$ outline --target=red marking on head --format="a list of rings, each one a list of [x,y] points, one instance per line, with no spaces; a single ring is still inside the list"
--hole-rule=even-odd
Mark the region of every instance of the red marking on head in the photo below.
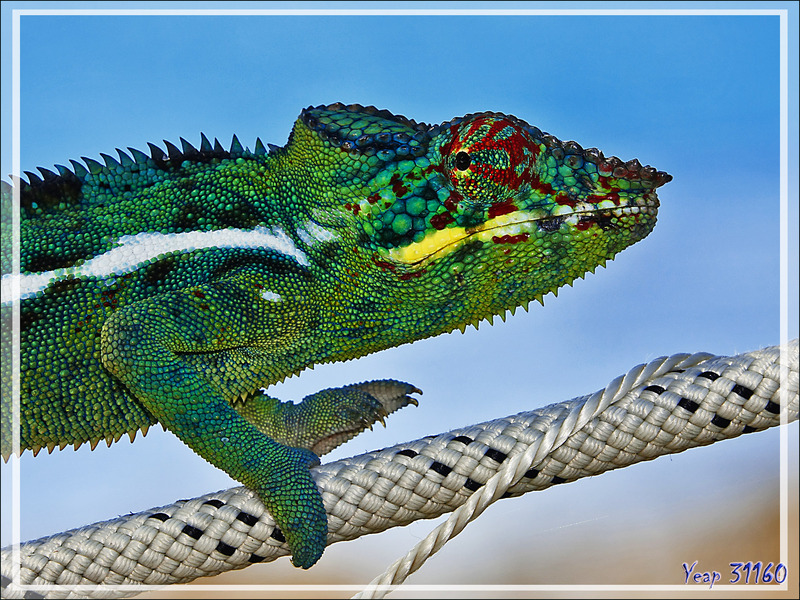
[[[600,175],[597,180],[596,185],[600,188],[608,190],[620,190],[619,186],[612,183],[610,175],[606,176]]]
[[[492,241],[497,244],[514,244],[526,241],[529,239],[529,234],[525,233],[522,233],[517,235],[513,235],[493,236]]]
[[[201,299],[204,299],[205,297],[204,293],[198,290],[194,290],[193,293],[194,296]]]
[[[374,193],[367,197],[367,201],[371,204],[373,204],[373,205],[378,202],[379,198],[378,194]]]
[[[472,121],[462,135],[456,135],[450,144],[442,150],[452,154],[461,151],[466,151],[474,155],[473,162],[468,169],[480,177],[513,190],[518,189],[524,180],[533,181],[532,167],[540,149],[520,127],[510,120],[485,115]],[[480,151],[501,150],[508,155],[509,165],[503,168],[490,164],[480,162]],[[517,172],[518,166],[527,163],[527,167]],[[457,179],[450,173],[454,185],[458,184]],[[526,158],[526,151],[530,156]]]
[[[488,210],[487,218],[491,219],[501,215],[508,214],[517,211],[518,207],[514,205],[513,200],[506,200],[506,201],[491,205]]]
[[[397,268],[394,264],[380,260],[378,259],[376,255],[373,255],[372,259],[375,265],[386,270],[393,271]]]
[[[418,271],[414,271],[401,274],[397,277],[402,281],[406,281],[415,278],[421,277],[426,271],[425,269],[421,269]]]
[[[432,227],[438,230],[442,230],[449,224],[455,221],[455,217],[449,213],[442,213],[433,216],[430,221]]]
[[[390,185],[392,186],[392,190],[396,197],[399,198],[403,196],[408,192],[408,188],[404,185],[399,174],[395,173],[390,180]]]
[[[604,200],[611,200],[615,205],[619,206],[621,202],[619,192],[610,191],[610,192],[603,194],[593,194],[587,197],[587,201],[591,202],[596,204]]]
[[[443,145],[441,151],[442,156],[447,156],[451,154],[454,146],[458,140],[458,135],[459,125],[454,124],[450,126],[450,140]]]
[[[550,183],[546,182],[542,182],[537,180],[532,185],[532,187],[543,195],[549,195],[553,196],[557,193]]]
[[[564,205],[573,207],[577,204],[577,199],[571,198],[566,192],[562,191],[558,191],[552,198],[554,202],[560,205]]]

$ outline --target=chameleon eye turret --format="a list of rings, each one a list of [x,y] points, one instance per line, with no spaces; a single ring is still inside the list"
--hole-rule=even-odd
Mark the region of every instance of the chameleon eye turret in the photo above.
[[[461,199],[457,201],[474,206],[488,206],[492,204],[500,204],[519,193],[524,185],[530,187],[534,179],[534,168],[539,150],[530,134],[514,120],[504,116],[487,114],[463,121],[452,134],[452,140],[441,148],[445,172],[454,191]]]
[[[303,109],[284,148],[255,142],[252,152],[234,138],[228,149],[202,135],[197,149],[184,139],[177,145],[101,155],[103,162],[88,158],[19,181],[21,205],[20,345],[21,349],[21,449],[34,452],[132,438],[159,422],[205,459],[257,492],[288,542],[294,564],[307,569],[319,559],[326,545],[327,522],[321,496],[308,470],[319,457],[393,411],[415,402],[415,386],[388,379],[320,391],[297,404],[283,403],[261,390],[314,364],[345,360],[468,326],[527,304],[592,271],[653,230],[659,204],[655,189],[672,179],[666,173],[561,141],[515,117],[498,113],[477,113],[432,126],[371,107],[335,104]],[[11,454],[11,410],[2,410],[2,454]],[[12,276],[3,276],[3,299],[11,298]],[[4,202],[11,202],[12,188],[3,181]]]

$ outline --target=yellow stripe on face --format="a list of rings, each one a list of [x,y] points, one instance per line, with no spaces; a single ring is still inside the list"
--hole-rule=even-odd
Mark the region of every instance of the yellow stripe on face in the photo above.
[[[430,232],[419,242],[412,243],[407,246],[394,248],[389,251],[389,257],[398,262],[409,264],[415,263],[442,250],[446,247],[453,245],[462,240],[468,237],[464,228],[457,227],[440,230],[434,230]]]
[[[402,247],[389,250],[388,257],[398,262],[412,264],[441,253],[449,253],[460,247],[462,241],[468,238],[472,238],[481,241],[486,241],[495,236],[514,235],[525,232],[529,233],[536,230],[536,221],[546,215],[543,211],[538,213],[530,211],[515,211],[515,212],[498,216],[472,228],[454,227],[449,227],[442,230],[432,230],[422,240]]]

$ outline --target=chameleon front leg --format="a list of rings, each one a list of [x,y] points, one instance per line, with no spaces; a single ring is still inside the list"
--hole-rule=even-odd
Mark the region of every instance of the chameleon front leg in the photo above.
[[[283,402],[260,391],[233,404],[239,414],[272,438],[286,445],[308,449],[320,456],[325,454],[352,438],[377,421],[384,423],[384,417],[409,404],[417,405],[418,401],[407,394],[422,392],[408,383],[391,380],[379,380],[323,390],[306,397],[298,404]]]
[[[275,319],[268,304],[241,284],[220,282],[163,295],[120,309],[104,325],[101,338],[101,358],[105,367],[122,382],[153,416],[201,456],[258,493],[283,533],[292,552],[292,563],[306,569],[318,560],[326,546],[327,520],[320,493],[307,468],[319,463],[317,456],[307,449],[287,447],[270,438],[237,413],[231,405],[231,399],[258,387],[257,378],[261,365],[257,359],[243,360],[242,349],[291,335],[298,326],[297,320]]]

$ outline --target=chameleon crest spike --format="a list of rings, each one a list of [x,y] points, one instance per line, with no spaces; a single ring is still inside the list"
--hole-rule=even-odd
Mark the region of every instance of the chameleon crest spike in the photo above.
[[[233,136],[229,149],[201,134],[199,149],[180,137],[180,146],[147,144],[150,154],[137,150],[75,161],[13,183],[20,191],[21,448],[34,451],[115,442],[159,423],[204,458],[256,492],[283,531],[295,565],[308,569],[326,548],[327,520],[319,491],[308,470],[326,452],[415,400],[416,387],[389,379],[320,391],[293,405],[268,396],[263,389],[316,364],[350,359],[395,346],[502,318],[585,275],[652,231],[659,206],[656,190],[672,177],[634,159],[624,161],[555,137],[509,114],[478,112],[432,126],[370,106],[336,103],[303,109],[284,147],[256,140],[251,152]],[[2,456],[10,455],[11,411],[2,411]],[[4,202],[14,190],[3,182]]]
[[[43,181],[45,182],[57,179],[58,176],[50,170],[42,167],[37,167],[37,170],[41,173]]]
[[[163,162],[167,157],[163,150],[159,147],[152,143],[148,142],[148,146],[151,152],[152,159],[158,162]]]
[[[80,163],[74,160],[70,159],[69,161],[73,167],[73,171],[78,178],[81,179],[85,178],[89,173]]]
[[[34,186],[41,185],[42,181],[39,176],[32,172],[28,171],[24,171],[25,175],[26,175],[28,180],[27,182],[29,186]]]
[[[230,149],[231,154],[237,154],[235,155],[241,154],[245,151],[238,139],[235,133],[232,138]]]
[[[137,164],[145,164],[148,162],[149,158],[145,153],[135,148],[127,147],[131,154]]]
[[[104,165],[95,160],[91,158],[85,157],[80,157],[88,167],[90,172],[93,174],[98,174],[104,169]]]
[[[169,159],[176,162],[180,162],[183,158],[183,154],[181,150],[176,146],[170,142],[166,140],[164,140],[165,145]]]
[[[134,163],[134,160],[127,154],[123,151],[117,147],[116,151],[119,157],[119,161],[122,166],[129,169]]]
[[[103,158],[106,168],[110,169],[114,169],[118,166],[120,166],[120,164],[116,159],[109,155],[104,153],[100,153],[100,156]]]
[[[198,153],[197,149],[190,143],[182,137],[179,138],[181,145],[181,153],[187,157],[187,158],[191,156],[193,157],[197,155]]]

